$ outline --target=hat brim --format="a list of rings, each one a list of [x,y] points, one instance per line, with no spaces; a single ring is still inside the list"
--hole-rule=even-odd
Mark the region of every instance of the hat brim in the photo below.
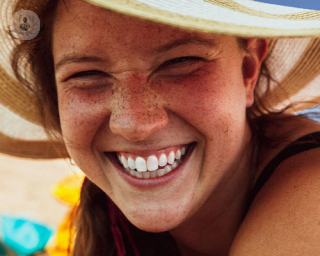
[[[320,12],[291,7],[287,7],[248,0],[230,0],[226,1],[216,0],[177,0],[173,1],[167,0],[85,0],[86,2],[127,15],[159,23],[191,30],[221,34],[248,37],[287,37],[316,36],[320,34]]]

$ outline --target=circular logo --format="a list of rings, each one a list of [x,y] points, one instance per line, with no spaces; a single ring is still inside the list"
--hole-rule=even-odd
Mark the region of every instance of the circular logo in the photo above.
[[[40,30],[40,20],[37,14],[32,11],[28,10],[21,10],[19,11],[15,12],[10,21],[10,30],[14,37],[20,40],[30,40],[35,38],[38,34]]]

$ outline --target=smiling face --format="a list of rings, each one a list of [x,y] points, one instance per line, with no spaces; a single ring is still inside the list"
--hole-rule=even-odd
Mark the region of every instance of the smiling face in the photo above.
[[[106,192],[133,224],[146,231],[164,231],[177,227],[203,209],[205,202],[216,202],[220,206],[225,204],[216,198],[224,198],[242,188],[238,185],[248,173],[248,160],[246,156],[250,135],[245,116],[246,107],[251,106],[253,99],[252,92],[257,76],[259,63],[250,60],[247,53],[240,48],[236,38],[191,32],[155,24],[120,15],[77,0],[67,0],[68,12],[60,2],[53,32],[53,52],[62,131],[70,155],[76,163],[96,185]]]

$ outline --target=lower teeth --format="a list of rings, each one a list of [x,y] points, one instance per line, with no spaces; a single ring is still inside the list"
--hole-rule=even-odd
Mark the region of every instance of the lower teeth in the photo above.
[[[179,165],[182,161],[182,159],[181,159],[174,161],[174,163],[172,165],[168,164],[160,169],[158,169],[154,171],[139,172],[135,170],[133,170],[129,168],[125,168],[125,170],[133,176],[140,178],[144,178],[146,179],[150,178],[154,178],[163,176],[167,174],[179,166]]]

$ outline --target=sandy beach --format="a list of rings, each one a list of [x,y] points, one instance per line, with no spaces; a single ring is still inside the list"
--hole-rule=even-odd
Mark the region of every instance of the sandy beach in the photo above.
[[[0,215],[8,214],[24,218],[28,218],[45,224],[55,228],[60,222],[68,210],[68,206],[53,197],[50,190],[54,184],[67,175],[77,171],[76,167],[72,166],[65,160],[28,160],[4,155],[0,154]]]

